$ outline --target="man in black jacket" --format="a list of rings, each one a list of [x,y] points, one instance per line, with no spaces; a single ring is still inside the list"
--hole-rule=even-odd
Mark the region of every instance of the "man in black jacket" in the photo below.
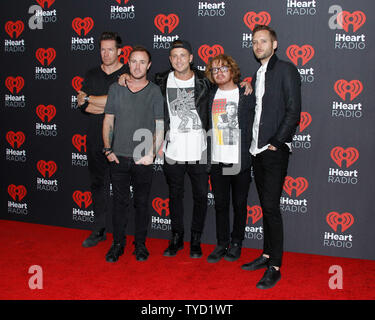
[[[298,71],[293,64],[278,59],[275,53],[277,46],[277,37],[275,31],[266,25],[257,25],[253,31],[253,51],[261,66],[254,76],[252,81],[256,102],[255,115],[253,127],[253,136],[250,150],[252,158],[255,180],[263,214],[263,222],[264,236],[263,253],[260,257],[241,267],[246,270],[255,270],[263,268],[268,268],[257,285],[257,288],[266,289],[273,287],[281,278],[280,268],[282,263],[283,245],[283,225],[280,210],[280,199],[287,171],[292,138],[299,123],[301,106],[301,83]]]

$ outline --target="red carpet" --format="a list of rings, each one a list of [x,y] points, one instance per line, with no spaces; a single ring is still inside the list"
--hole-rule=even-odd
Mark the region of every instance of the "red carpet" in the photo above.
[[[147,246],[150,252],[150,258],[144,262],[137,262],[133,253],[132,237],[128,237],[128,244],[123,255],[118,262],[113,264],[105,262],[105,255],[112,241],[112,234],[108,235],[108,240],[93,248],[82,248],[81,243],[89,233],[88,231],[1,220],[0,221],[0,300],[98,300],[243,300],[267,300],[271,299],[284,300],[375,300],[375,261],[340,258],[286,252],[282,272],[282,278],[275,288],[268,290],[259,290],[255,286],[265,270],[252,271],[243,271],[240,266],[258,256],[261,251],[252,249],[244,249],[240,260],[231,263],[223,260],[216,264],[206,263],[206,257],[214,249],[213,245],[203,245],[204,258],[200,259],[189,259],[189,243],[185,243],[185,248],[174,258],[163,257],[162,253],[167,245],[167,240],[148,239]],[[327,272],[332,265],[340,265],[343,271],[343,289],[330,290],[328,283],[329,279],[332,275]],[[31,275],[27,272],[32,265],[41,266],[43,273],[43,289],[31,290],[28,285]]]

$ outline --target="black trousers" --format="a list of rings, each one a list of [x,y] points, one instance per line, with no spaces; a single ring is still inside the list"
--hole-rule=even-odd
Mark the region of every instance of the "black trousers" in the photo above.
[[[110,162],[110,169],[113,192],[113,237],[115,243],[119,243],[124,247],[126,236],[126,229],[129,213],[129,208],[131,195],[130,190],[130,185],[132,185],[133,191],[133,198],[135,210],[135,243],[144,243],[146,239],[150,217],[149,210],[149,196],[152,183],[153,172],[152,165],[147,166],[143,165],[135,165],[133,158],[118,157],[120,163]]]
[[[273,151],[268,149],[252,157],[255,181],[263,213],[263,226],[264,234],[263,253],[270,256],[269,264],[275,266],[281,266],[282,262],[283,248],[283,224],[280,209],[280,199],[282,192],[284,182],[287,172],[289,157],[289,150],[283,148]]]
[[[106,224],[108,220],[108,215],[110,200],[110,185],[109,168],[109,164],[106,158],[103,154],[101,148],[100,150],[93,148],[89,145],[87,145],[87,154],[89,174],[91,183],[90,187],[92,195],[93,205],[95,216],[93,228],[94,231],[98,231],[102,230],[106,228]]]
[[[163,170],[165,175],[169,190],[169,205],[171,221],[172,232],[181,234],[184,233],[184,207],[183,203],[184,195],[184,184],[185,172],[189,175],[191,181],[193,198],[193,209],[191,231],[201,233],[203,232],[207,209],[208,183],[208,175],[205,164],[195,164],[181,163],[169,164],[166,158],[163,166]]]
[[[220,164],[213,164],[211,168],[211,184],[215,200],[216,222],[216,226],[217,244],[223,246],[228,246],[230,242],[243,244],[242,243],[244,236],[247,214],[247,200],[251,179],[251,168],[246,169],[235,175],[223,175],[222,172],[223,166]],[[233,215],[233,226],[231,234],[230,232],[230,199],[232,196]]]

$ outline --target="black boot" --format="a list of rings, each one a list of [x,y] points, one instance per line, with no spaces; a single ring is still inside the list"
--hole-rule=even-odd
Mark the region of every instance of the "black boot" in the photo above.
[[[192,231],[191,235],[190,252],[190,257],[193,258],[200,258],[202,257],[201,242],[201,233]]]
[[[106,235],[105,230],[104,228],[97,231],[93,231],[88,238],[83,241],[82,246],[87,248],[90,247],[96,246],[98,243],[98,242],[106,240]]]
[[[177,252],[182,249],[183,249],[184,245],[184,240],[183,242],[184,236],[184,234],[182,233],[172,233],[172,239],[170,240],[168,248],[165,250],[163,255],[166,256],[176,256]]]

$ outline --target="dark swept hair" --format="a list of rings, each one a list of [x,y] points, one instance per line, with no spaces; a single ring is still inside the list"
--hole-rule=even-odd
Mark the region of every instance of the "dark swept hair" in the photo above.
[[[116,42],[116,46],[117,48],[121,48],[122,46],[122,40],[118,33],[114,32],[109,32],[107,31],[102,33],[99,40],[99,44],[101,44],[101,41],[108,40],[113,40]]]
[[[253,37],[255,33],[259,31],[264,30],[268,31],[270,34],[272,42],[273,41],[277,41],[277,35],[275,31],[275,30],[270,27],[266,25],[262,25],[256,24],[253,30]]]
[[[149,59],[149,62],[153,61],[151,59],[151,55],[149,51],[143,46],[140,45],[136,45],[136,47],[135,45],[129,55],[129,59],[128,57],[129,61],[131,56],[134,52],[145,52],[147,55]]]
[[[213,83],[215,83],[215,81],[212,75],[212,65],[214,61],[218,61],[221,62],[222,66],[227,66],[231,69],[229,70],[232,74],[234,84],[238,84],[240,80],[240,76],[241,76],[239,67],[235,60],[230,56],[225,54],[219,54],[208,61],[205,72],[206,77]]]

